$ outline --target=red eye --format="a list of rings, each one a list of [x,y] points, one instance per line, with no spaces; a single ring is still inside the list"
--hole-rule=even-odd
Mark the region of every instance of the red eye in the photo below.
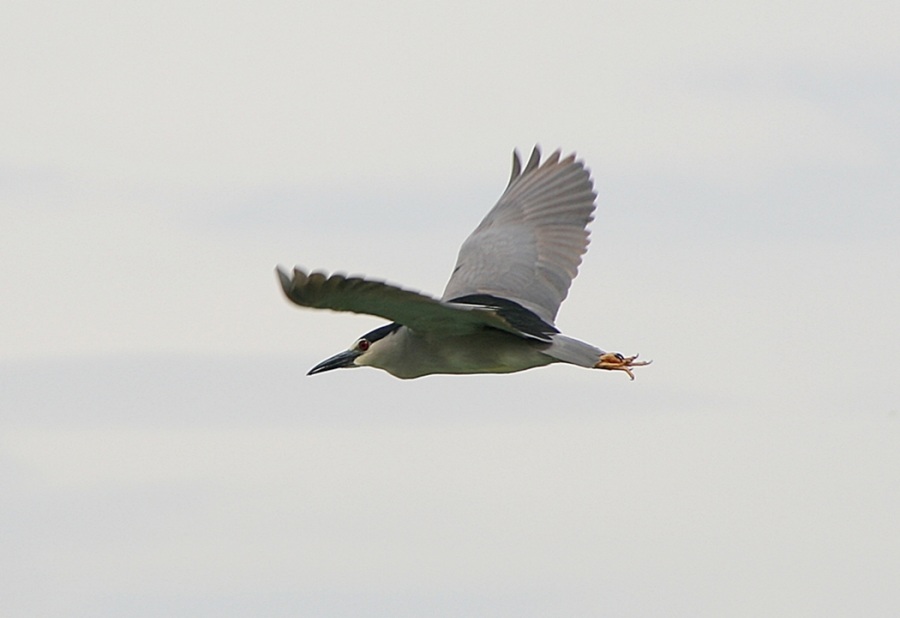
[[[370,342],[366,339],[362,339],[358,342],[357,346],[360,351],[364,352],[368,350],[370,346]]]

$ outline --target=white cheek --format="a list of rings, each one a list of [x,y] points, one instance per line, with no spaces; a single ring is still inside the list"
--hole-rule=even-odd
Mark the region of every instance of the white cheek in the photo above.
[[[386,355],[390,356],[393,348],[387,340],[383,339],[369,345],[367,351],[357,357],[355,364],[362,366],[380,366],[380,361],[384,359]]]

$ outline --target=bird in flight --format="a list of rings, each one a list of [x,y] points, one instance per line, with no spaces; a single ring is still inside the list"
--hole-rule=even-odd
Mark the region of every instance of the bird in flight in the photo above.
[[[311,368],[308,376],[339,368],[369,366],[381,369],[403,380],[434,374],[509,373],[560,362],[588,368],[622,371],[634,380],[633,368],[651,363],[599,348],[562,334],[553,323],[590,242],[587,226],[593,218],[596,196],[589,170],[572,154],[562,159],[558,149],[542,163],[540,149],[536,146],[523,169],[518,153],[514,152],[510,182],[499,200],[459,249],[458,260],[440,300],[377,280],[296,269],[291,273],[276,269],[285,296],[296,305],[379,316],[392,322],[359,337],[352,346]]]

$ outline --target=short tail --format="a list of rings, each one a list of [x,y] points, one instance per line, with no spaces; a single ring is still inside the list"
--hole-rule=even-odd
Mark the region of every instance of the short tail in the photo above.
[[[554,334],[550,336],[552,342],[549,347],[542,350],[542,353],[558,360],[558,361],[588,368],[594,368],[600,358],[605,352],[597,347],[561,334]]]

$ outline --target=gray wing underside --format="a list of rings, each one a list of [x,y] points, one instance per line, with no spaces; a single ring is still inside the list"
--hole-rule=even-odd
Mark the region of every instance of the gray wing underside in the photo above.
[[[527,333],[514,327],[493,308],[477,305],[458,304],[442,301],[420,293],[404,289],[381,281],[335,274],[329,276],[320,272],[307,273],[296,267],[291,275],[277,267],[278,277],[285,295],[293,303],[305,307],[374,315],[401,324],[422,335],[438,334],[443,335],[471,333],[486,327],[503,330],[523,337],[543,340],[547,337]]]
[[[589,171],[572,154],[562,160],[557,150],[540,165],[540,151],[536,146],[523,171],[518,153],[514,152],[511,180],[499,201],[462,245],[455,268],[441,299],[448,300],[474,294],[488,294],[515,301],[531,310],[550,324],[554,323],[560,305],[567,295],[589,241],[588,223],[592,220],[596,197]]]

